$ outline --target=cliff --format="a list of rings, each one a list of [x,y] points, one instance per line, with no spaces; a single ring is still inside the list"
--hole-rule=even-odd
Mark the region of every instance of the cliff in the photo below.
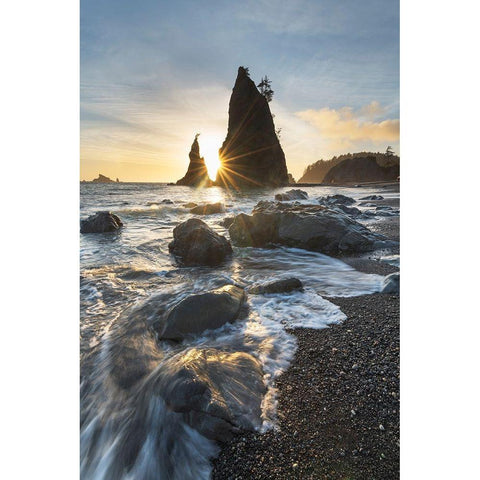
[[[229,116],[227,136],[220,150],[221,165],[217,174],[216,184],[222,186],[239,190],[255,187],[275,187],[288,185],[288,177],[285,156],[276,134],[273,119],[266,98],[260,93],[244,67],[239,67],[237,77],[229,103]]]
[[[199,133],[197,134],[192,144],[189,156],[190,162],[186,173],[184,177],[176,182],[177,185],[193,186],[198,187],[208,187],[212,185],[212,182],[208,175],[208,171],[203,157],[200,157],[200,152],[198,140]]]
[[[307,166],[302,176],[298,181],[300,183],[320,183],[324,182],[324,178],[331,169],[345,160],[356,158],[375,157],[376,161],[381,167],[398,166],[400,161],[399,157],[395,155],[388,155],[379,152],[375,153],[371,152],[360,152],[351,154],[352,153],[336,156],[328,160],[319,160],[312,164]]]
[[[323,183],[338,184],[366,182],[396,181],[399,175],[400,170],[399,165],[394,165],[381,167],[373,155],[368,157],[359,157],[346,159],[330,169],[324,178]]]

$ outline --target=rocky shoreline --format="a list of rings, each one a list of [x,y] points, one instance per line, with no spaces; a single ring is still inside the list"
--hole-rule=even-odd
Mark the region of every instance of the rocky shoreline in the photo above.
[[[345,322],[323,330],[297,329],[289,331],[297,337],[298,347],[294,360],[287,371],[278,380],[278,428],[264,434],[245,433],[222,445],[221,453],[214,461],[213,479],[333,479],[378,480],[399,478],[399,296],[382,294],[345,298],[328,298],[340,307],[347,317]],[[364,256],[343,259],[361,271],[386,275],[399,268]],[[398,238],[398,218],[385,220],[384,233],[391,238]]]

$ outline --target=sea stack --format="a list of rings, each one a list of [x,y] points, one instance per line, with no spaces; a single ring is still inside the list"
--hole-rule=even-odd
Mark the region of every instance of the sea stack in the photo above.
[[[260,93],[255,84],[250,78],[247,69],[239,66],[237,77],[230,100],[228,130],[226,138],[220,150],[221,165],[217,174],[216,184],[237,190],[259,187],[274,187],[285,186],[289,184],[285,156],[276,134],[272,115],[270,111],[267,99]]]
[[[198,187],[208,187],[212,185],[212,181],[209,177],[207,168],[203,157],[200,157],[200,152],[198,138],[200,134],[196,134],[189,154],[190,161],[187,172],[184,177],[176,182],[177,185],[193,186]]]

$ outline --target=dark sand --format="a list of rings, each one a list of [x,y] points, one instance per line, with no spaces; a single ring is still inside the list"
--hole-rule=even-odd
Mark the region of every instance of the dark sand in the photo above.
[[[263,434],[245,433],[223,445],[220,455],[214,462],[213,479],[312,479],[391,480],[399,478],[399,296],[375,294],[349,298],[330,298],[348,317],[344,323],[323,330],[297,329],[290,331],[298,338],[298,350],[290,367],[278,380],[278,429]],[[385,275],[399,269],[367,256],[342,259],[359,270]],[[398,239],[398,218],[387,218],[378,228],[391,239]]]

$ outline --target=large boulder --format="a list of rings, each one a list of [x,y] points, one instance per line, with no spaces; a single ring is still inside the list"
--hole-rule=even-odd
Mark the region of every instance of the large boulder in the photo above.
[[[224,441],[230,439],[232,434],[245,430],[254,431],[261,426],[262,402],[266,389],[263,379],[263,373],[260,361],[248,353],[242,352],[226,352],[213,348],[191,348],[172,357],[162,364],[159,377],[155,381],[155,389],[163,398],[168,408],[172,411],[182,413],[185,421],[207,438]]]
[[[285,201],[300,200],[307,199],[308,197],[308,193],[302,190],[298,189],[293,189],[286,192],[277,194],[275,196],[275,200],[280,201]]]
[[[400,292],[400,274],[399,272],[395,272],[385,277],[382,288],[381,293],[395,294],[399,294]]]
[[[214,266],[221,264],[227,257],[232,254],[232,249],[229,241],[215,232],[206,224],[201,219],[192,218],[174,228],[173,233],[174,240],[169,245],[169,251],[176,257],[180,264],[187,266],[201,265]]]
[[[123,224],[119,217],[111,212],[105,211],[101,211],[89,216],[86,220],[81,220],[80,231],[82,233],[103,233],[114,232],[121,228]]]
[[[258,247],[264,247],[276,244],[316,251],[331,255],[337,255],[370,251],[380,248],[388,248],[395,244],[384,237],[371,231],[345,214],[320,205],[306,205],[263,202],[261,206],[257,205],[252,215],[241,214],[236,216],[234,221],[229,230],[231,240],[236,245],[243,247],[249,246]]]
[[[199,133],[197,134],[192,144],[189,156],[190,162],[186,174],[182,179],[178,180],[176,184],[179,185],[201,187],[207,187],[211,186],[213,182],[210,180],[204,158],[200,156],[200,152],[198,140]]]
[[[221,213],[225,212],[225,208],[223,204],[224,203],[218,202],[217,203],[198,205],[190,209],[190,213],[201,215],[207,215]]]
[[[294,291],[303,291],[303,284],[299,279],[292,277],[293,278],[284,279],[268,283],[257,285],[249,289],[249,293],[254,294],[284,293],[288,293]]]
[[[354,199],[341,194],[335,194],[333,195],[328,195],[323,197],[319,197],[317,200],[320,204],[328,206],[335,205],[350,205],[356,202],[355,201]]]
[[[289,181],[284,153],[278,139],[267,99],[260,93],[255,84],[249,77],[248,69],[239,66],[237,77],[229,103],[229,111],[228,132],[220,151],[221,165],[217,173],[216,184],[237,190],[259,187],[278,187],[288,185]]]
[[[186,336],[198,334],[208,329],[215,329],[220,327],[227,323],[232,323],[237,319],[240,313],[246,297],[245,293],[243,289],[232,285],[228,285],[221,288],[202,294],[191,295],[172,307],[165,317],[154,324],[154,328],[157,332],[160,339],[165,339],[179,341],[183,340]]]
[[[355,207],[349,207],[345,205],[341,204],[339,204],[331,207],[328,207],[332,210],[342,212],[350,216],[354,217],[358,217],[362,215],[362,211]]]
[[[383,196],[379,195],[371,195],[367,196],[360,198],[360,200],[383,200],[384,198]]]

